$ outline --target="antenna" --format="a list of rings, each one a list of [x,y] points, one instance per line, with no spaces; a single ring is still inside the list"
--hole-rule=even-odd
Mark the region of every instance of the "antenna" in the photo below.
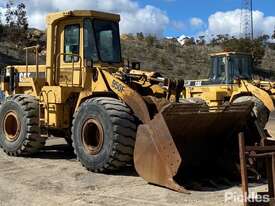
[[[253,40],[254,36],[253,19],[253,5],[252,0],[242,0],[241,17],[240,25],[241,33],[241,37],[248,39],[249,39]]]

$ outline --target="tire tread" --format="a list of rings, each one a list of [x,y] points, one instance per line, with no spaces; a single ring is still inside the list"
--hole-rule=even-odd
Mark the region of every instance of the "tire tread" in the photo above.
[[[15,95],[10,98],[7,98],[5,103],[9,101],[12,101],[17,103],[23,110],[23,115],[26,119],[27,122],[26,127],[26,135],[21,145],[20,145],[16,151],[9,151],[2,146],[3,149],[8,155],[13,156],[29,155],[37,152],[42,148],[44,147],[46,141],[45,137],[40,136],[39,117],[39,105],[38,100],[34,97],[27,95]]]
[[[109,158],[102,168],[96,169],[90,168],[84,165],[89,171],[98,172],[105,172],[119,169],[131,163],[133,158],[133,153],[135,141],[135,137],[137,128],[137,124],[136,123],[135,118],[131,110],[126,104],[119,100],[113,98],[105,97],[99,97],[97,98],[93,98],[85,101],[81,106],[85,106],[88,104],[93,104],[95,103],[102,106],[108,114],[112,123],[113,127],[113,138],[112,151],[109,155]],[[74,114],[73,125],[74,125],[77,114],[78,116],[78,111]],[[77,155],[76,148],[74,141],[73,143],[74,150]],[[72,128],[72,134],[73,132],[73,126]]]

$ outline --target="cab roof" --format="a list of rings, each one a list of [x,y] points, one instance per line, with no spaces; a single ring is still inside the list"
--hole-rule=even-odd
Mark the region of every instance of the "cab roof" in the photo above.
[[[47,17],[47,24],[53,24],[57,21],[64,19],[68,17],[92,17],[100,19],[108,20],[112,21],[116,21],[116,22],[120,21],[120,15],[116,14],[109,13],[96,11],[92,10],[74,10],[70,11],[66,11],[53,13],[49,13]]]

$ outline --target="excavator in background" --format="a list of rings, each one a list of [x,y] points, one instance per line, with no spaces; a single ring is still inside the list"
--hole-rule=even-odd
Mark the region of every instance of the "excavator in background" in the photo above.
[[[192,102],[187,99],[180,102],[179,98],[185,82],[165,79],[158,74],[143,71],[124,66],[121,54],[119,27],[120,15],[87,10],[77,10],[48,14],[47,19],[47,48],[46,65],[39,65],[38,59],[35,65],[29,65],[26,59],[26,65],[4,67],[1,72],[0,86],[4,96],[1,101],[0,116],[0,145],[4,152],[12,156],[27,156],[37,152],[43,147],[48,136],[52,135],[66,138],[72,145],[77,158],[85,168],[93,172],[109,172],[123,168],[133,162],[138,174],[148,182],[163,186],[181,192],[185,192],[184,183],[180,185],[180,177],[200,171],[199,166],[206,172],[222,154],[234,135],[243,130],[250,115],[253,103],[247,102],[232,104],[208,106]],[[26,48],[26,56],[33,50],[38,55],[38,46]],[[272,109],[267,103],[267,109]]]

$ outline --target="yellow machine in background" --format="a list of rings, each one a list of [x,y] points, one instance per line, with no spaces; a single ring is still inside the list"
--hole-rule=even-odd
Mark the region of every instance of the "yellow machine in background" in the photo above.
[[[210,72],[209,79],[203,80],[196,80],[186,81],[183,96],[186,98],[196,98],[203,99],[208,105],[215,106],[219,106],[227,103],[251,101],[255,103],[253,110],[261,126],[265,127],[269,117],[269,113],[274,110],[275,90],[275,83],[266,81],[253,80],[252,58],[250,54],[234,52],[215,53],[211,55],[211,62],[212,66]]]
[[[89,170],[96,172],[103,172],[121,169],[132,162],[133,154],[136,169],[139,175],[149,182],[183,192],[184,188],[177,184],[177,179],[186,171],[220,156],[223,146],[217,146],[230,136],[242,130],[251,111],[251,103],[239,104],[211,109],[188,101],[179,104],[179,98],[183,88],[183,82],[164,79],[159,74],[136,70],[124,66],[121,55],[119,28],[120,15],[91,11],[70,11],[50,14],[47,18],[47,48],[46,65],[34,65],[10,66],[2,70],[0,82],[1,90],[6,96],[1,102],[0,117],[0,144],[2,148],[8,155],[21,156],[33,154],[44,146],[46,139],[49,135],[64,137],[73,145],[75,153],[81,164]],[[29,47],[25,51],[36,50],[37,57],[37,47]]]

